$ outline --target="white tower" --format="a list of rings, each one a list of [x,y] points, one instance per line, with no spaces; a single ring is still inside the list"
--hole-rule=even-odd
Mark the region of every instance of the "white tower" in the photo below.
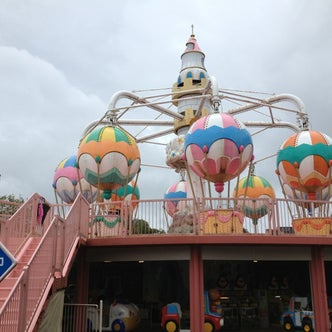
[[[199,47],[194,34],[192,33],[186,44],[186,48],[181,57],[182,61],[181,69],[176,83],[174,83],[172,91],[173,93],[173,104],[178,107],[178,113],[184,115],[184,120],[174,120],[174,130],[177,135],[184,134],[188,131],[191,124],[199,118],[212,112],[210,100],[202,98],[202,95],[210,91],[211,84],[211,80],[204,64],[205,55]]]

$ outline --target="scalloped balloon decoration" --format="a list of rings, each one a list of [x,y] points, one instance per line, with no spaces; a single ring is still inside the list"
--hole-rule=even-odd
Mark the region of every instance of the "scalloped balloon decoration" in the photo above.
[[[269,210],[269,200],[275,198],[275,192],[270,182],[261,176],[251,175],[248,177],[242,178],[234,190],[233,195],[234,198],[240,198],[239,204],[242,208],[243,212],[247,217],[252,219],[254,224],[257,224],[257,220],[267,214]]]
[[[306,130],[294,134],[284,141],[277,155],[277,165],[276,174],[281,177],[281,182],[286,184],[293,190],[305,193],[308,199],[319,199],[318,193],[331,184],[332,176],[332,139],[328,136],[322,133],[315,131]]]
[[[248,165],[253,159],[253,145],[251,136],[244,125],[239,121],[228,114],[220,113],[215,113],[203,117],[196,121],[190,128],[185,138],[185,157],[188,167],[201,178],[215,183],[215,188],[218,193],[222,192],[224,187],[224,183],[238,176]]]
[[[78,166],[84,177],[90,184],[102,190],[105,198],[110,199],[112,190],[125,186],[132,180],[140,170],[140,153],[134,138],[121,128],[109,126],[100,127],[95,129],[84,137],[79,146],[77,160]]]

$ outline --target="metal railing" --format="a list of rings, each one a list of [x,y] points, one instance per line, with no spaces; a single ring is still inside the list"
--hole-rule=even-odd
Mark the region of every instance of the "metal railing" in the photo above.
[[[203,235],[221,233],[231,233],[260,234],[279,236],[295,234],[305,234],[305,230],[311,226],[316,232],[310,233],[308,229],[308,235],[329,235],[331,229],[332,201],[315,201],[280,199],[244,199],[214,198],[195,200],[190,199],[172,200],[145,200],[102,203],[93,203],[90,207],[89,238],[116,236],[161,235],[171,235],[180,234]],[[170,204],[174,209],[168,209]]]
[[[283,199],[259,199],[255,200],[243,199],[230,199],[226,198],[193,200],[189,199],[173,200],[147,200],[89,204],[82,195],[78,195],[64,219],[59,216],[54,217],[47,228],[47,220],[44,225],[46,229],[37,248],[13,286],[10,294],[0,310],[0,323],[1,331],[32,331],[54,279],[67,275],[70,264],[80,239],[110,236],[124,236],[157,235],[173,236],[179,234],[187,234],[195,236],[211,234],[233,233],[246,235],[255,234],[278,236],[302,234],[313,236],[330,235],[331,229],[331,201],[299,201]],[[15,215],[6,222],[6,226],[1,233],[1,239],[16,237],[24,239],[29,236],[35,234],[37,202],[39,195],[33,195],[30,200],[18,209]],[[313,233],[305,232],[307,228],[312,228]],[[170,210],[169,204],[175,208]],[[49,217],[53,217],[53,209]]]
[[[76,198],[65,220],[56,215],[43,235],[39,244],[29,261],[24,267],[22,271],[5,302],[0,310],[0,323],[1,331],[32,331],[37,321],[40,312],[55,278],[64,276],[67,273],[66,268],[71,260],[78,238],[86,238],[88,229],[88,216],[89,204],[81,194]],[[15,227],[17,233],[9,226],[11,236],[23,236],[23,234],[33,234],[32,230],[34,225],[34,214],[30,219],[30,223],[25,223],[25,232],[22,231],[22,227]],[[27,209],[35,212],[36,205],[28,203]],[[24,222],[30,218],[23,218]]]
[[[2,223],[0,231],[0,239],[3,244],[15,255],[24,244],[27,239],[33,234],[37,234],[41,235],[41,225],[38,225],[37,220],[37,215],[38,205],[43,198],[39,194],[35,193],[28,199],[25,203],[18,207],[14,214],[9,217],[6,221]],[[43,228],[47,228],[51,221],[53,217],[53,209],[51,208],[46,215],[45,220],[43,224]]]
[[[63,317],[62,324],[62,332],[82,331],[93,332],[102,332],[103,316],[103,303],[104,302],[100,301],[99,305],[95,304],[82,304],[64,303]]]

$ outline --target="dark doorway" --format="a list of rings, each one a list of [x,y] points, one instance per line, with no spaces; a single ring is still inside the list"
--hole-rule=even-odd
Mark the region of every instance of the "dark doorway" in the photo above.
[[[294,295],[310,297],[310,283],[308,262],[272,261],[212,261],[204,261],[204,280],[206,289],[217,288],[219,291],[221,304],[225,317],[225,325],[223,330],[238,330],[243,331],[252,330],[256,330],[260,328],[267,328],[280,325],[280,318],[283,311],[287,310],[290,297]]]

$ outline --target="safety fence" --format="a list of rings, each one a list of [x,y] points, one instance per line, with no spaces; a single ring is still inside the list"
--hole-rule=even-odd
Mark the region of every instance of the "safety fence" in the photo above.
[[[186,234],[191,235],[228,234],[254,234],[279,236],[288,235],[330,235],[331,229],[332,201],[317,201],[262,198],[258,199],[240,199],[216,198],[214,199],[185,199],[151,200],[93,203],[90,208],[89,237],[94,238],[112,236],[165,235]]]
[[[104,302],[100,301],[99,305],[95,304],[80,304],[64,303],[63,315],[62,326],[62,332],[84,331],[89,332],[102,332],[103,318],[103,303]]]
[[[9,207],[8,202],[1,201],[1,206],[5,209],[13,214],[4,221],[2,223],[0,231],[0,241],[15,255],[20,250],[28,238],[33,235],[41,235],[43,229],[45,229],[49,226],[54,214],[53,213],[54,211],[51,207],[43,219],[43,225],[37,221],[38,211],[38,205],[43,201],[43,197],[36,193],[35,193],[23,204],[19,206],[15,205],[11,205],[11,210]],[[50,208],[51,204],[49,204]]]

